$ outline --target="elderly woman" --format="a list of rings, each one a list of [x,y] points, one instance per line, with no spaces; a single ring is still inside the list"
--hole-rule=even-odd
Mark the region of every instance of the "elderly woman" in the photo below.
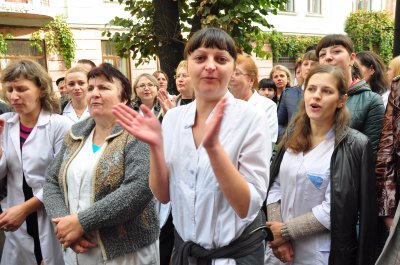
[[[70,69],[66,72],[65,80],[67,91],[70,97],[70,101],[65,102],[62,107],[62,115],[67,117],[74,123],[87,118],[90,116],[87,106],[87,102],[86,98],[88,86],[87,73],[88,73],[86,69],[77,66]]]
[[[230,90],[234,97],[248,102],[256,109],[262,112],[266,115],[266,119],[268,123],[268,131],[273,145],[277,140],[278,132],[278,128],[277,109],[276,104],[271,100],[261,96],[256,91],[258,84],[258,68],[255,63],[251,56],[246,54],[238,54],[235,70],[231,78],[230,83]]]
[[[60,110],[59,100],[52,89],[52,80],[43,67],[37,63],[29,60],[11,62],[3,71],[1,81],[6,101],[11,105],[15,112],[3,114],[0,119],[0,131],[2,135],[2,148],[0,148],[0,178],[2,183],[6,183],[7,196],[1,203],[3,212],[0,216],[0,229],[5,230],[6,238],[1,261],[2,265],[38,264],[55,265],[63,264],[60,245],[56,243],[57,239],[53,234],[53,227],[43,206],[43,187],[45,180],[45,170],[56,154],[60,150],[65,132],[70,128],[71,124],[68,119],[58,114]]]
[[[112,111],[112,107],[120,103],[130,105],[132,91],[128,80],[123,74],[109,64],[103,64],[89,72],[88,105],[91,117],[74,125],[66,136],[60,153],[51,164],[47,172],[44,193],[46,208],[56,226],[55,232],[60,242],[66,249],[64,253],[64,261],[68,264],[121,264],[158,264],[158,246],[159,226],[153,198],[148,182],[149,166],[149,149],[147,145],[133,137],[120,126],[116,124]]]
[[[159,84],[154,76],[147,73],[145,73],[138,76],[134,81],[133,86],[135,97],[133,105],[133,109],[137,111],[141,112],[140,108],[139,108],[142,103],[149,108],[156,115],[158,119],[162,119],[162,113],[161,104],[158,102],[157,97],[159,89]]]

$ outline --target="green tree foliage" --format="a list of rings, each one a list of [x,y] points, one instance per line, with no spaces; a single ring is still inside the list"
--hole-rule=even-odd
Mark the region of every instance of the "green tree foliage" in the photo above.
[[[47,50],[50,53],[60,54],[63,58],[67,68],[70,68],[72,62],[75,56],[75,44],[72,32],[68,24],[63,16],[56,16],[56,17],[39,30],[33,33],[30,39],[32,46],[36,46],[40,50],[42,50],[42,46],[41,44],[44,38]]]
[[[6,39],[12,39],[13,37],[13,35],[9,33],[5,33],[5,34],[0,33],[0,55],[2,55],[6,54],[8,46],[7,41],[6,43]]]
[[[267,41],[271,46],[273,58],[274,62],[278,62],[279,59],[284,56],[297,59],[302,57],[304,53],[309,46],[317,44],[322,37],[310,36],[284,35],[282,33],[275,31],[271,31],[273,32],[266,33],[265,37]]]
[[[224,29],[234,38],[239,47],[248,53],[255,52],[257,56],[265,58],[269,55],[264,51],[265,40],[260,26],[268,28],[272,27],[266,20],[267,14],[277,14],[277,10],[283,10],[286,0],[195,0],[191,1],[179,0],[116,0],[131,14],[131,18],[127,19],[116,17],[108,23],[110,27],[103,33],[116,43],[119,56],[126,56],[130,50],[133,58],[138,60],[138,64],[146,63],[159,56],[162,68],[171,78],[176,65],[183,57],[183,49],[188,37],[197,30],[208,25]],[[122,27],[128,30],[125,32],[113,32],[112,26]]]
[[[394,39],[393,32],[394,23],[388,12],[380,12],[360,10],[350,14],[345,23],[345,31],[349,36],[353,40],[356,52],[367,50],[373,51],[380,55],[386,63],[392,58],[393,40]]]
[[[179,13],[179,23],[180,31],[166,39],[162,39],[161,44],[155,33],[156,29],[153,28],[154,23],[155,1],[143,0],[118,0],[119,3],[125,5],[125,10],[130,12],[132,17],[127,19],[116,17],[108,23],[111,26],[120,26],[130,30],[127,32],[118,32],[114,34],[111,30],[107,30],[104,34],[108,36],[113,41],[117,43],[117,48],[121,56],[126,56],[126,52],[130,49],[133,53],[133,58],[138,59],[139,63],[143,63],[155,58],[157,51],[157,46],[174,39],[185,42],[187,38],[182,38],[182,32],[188,33],[193,32],[198,28],[200,21],[200,27],[209,26],[222,28],[228,32],[235,40],[240,48],[248,53],[255,51],[259,57],[266,57],[267,55],[263,50],[264,40],[259,25],[269,28],[272,26],[265,20],[268,14],[277,14],[278,9],[283,9],[286,0],[205,0],[190,1],[176,0]],[[174,23],[166,18],[163,24]]]

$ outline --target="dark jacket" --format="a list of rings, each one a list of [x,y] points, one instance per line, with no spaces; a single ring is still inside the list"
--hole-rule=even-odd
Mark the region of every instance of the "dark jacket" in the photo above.
[[[302,98],[302,90],[300,86],[298,86],[294,87],[286,88],[283,92],[280,99],[280,103],[278,111],[278,139],[280,139],[282,135],[283,135],[285,131],[287,126],[291,119],[298,110],[298,106],[300,101]]]
[[[350,111],[352,119],[351,123],[351,127],[361,132],[367,136],[370,140],[373,152],[375,154],[378,146],[380,133],[384,115],[385,109],[382,99],[380,95],[374,92],[372,92],[369,86],[365,81],[366,80],[362,80],[351,86],[348,90],[348,100],[346,105]]]
[[[154,115],[155,115],[160,122],[162,122],[163,118],[163,111],[161,105],[157,99],[152,110]],[[140,99],[136,99],[138,100],[132,101],[132,106],[131,106],[135,111],[139,112],[140,108],[140,106],[142,103]]]
[[[377,152],[376,167],[377,196],[378,200],[378,212],[380,216],[386,216],[393,217],[395,213],[399,198],[399,187],[398,183],[400,182],[400,76],[398,76],[392,81],[391,91],[389,96],[388,103],[382,127],[381,135]]]
[[[331,245],[329,261],[329,265],[370,265],[374,264],[374,257],[377,211],[375,195],[376,194],[374,174],[374,167],[372,151],[368,138],[361,133],[350,128],[348,128],[339,135],[336,135],[335,142],[335,148],[331,158],[330,169],[331,205]],[[269,188],[271,187],[279,172],[281,162],[285,152],[283,147],[278,153],[271,165],[271,175]],[[357,236],[357,223],[360,219],[359,230],[359,236]]]
[[[10,106],[4,102],[2,101],[0,101],[0,114],[1,114],[5,113],[10,112],[12,111]]]

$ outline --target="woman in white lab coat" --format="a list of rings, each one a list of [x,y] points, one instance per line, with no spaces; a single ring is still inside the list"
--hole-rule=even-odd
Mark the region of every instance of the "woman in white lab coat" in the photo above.
[[[68,70],[65,77],[65,81],[67,89],[67,92],[70,97],[69,101],[62,104],[62,115],[68,117],[74,124],[89,117],[90,117],[87,105],[87,101],[86,97],[88,90],[88,81],[87,76],[88,72],[82,67],[77,66]]]
[[[64,135],[72,123],[65,117],[59,115],[59,102],[52,89],[52,82],[50,77],[42,66],[30,60],[22,60],[10,63],[2,72],[1,81],[5,98],[12,107],[15,112],[11,113],[6,113],[0,116],[0,131],[2,135],[2,147],[0,151],[0,176],[3,192],[6,188],[6,197],[0,202],[3,212],[0,216],[0,229],[5,230],[6,238],[2,256],[1,265],[39,264],[54,265],[63,264],[61,253],[61,247],[53,232],[53,227],[46,213],[42,203],[43,195],[44,174],[47,167],[57,152],[61,147]]]
[[[345,74],[340,68],[328,65],[323,65],[311,70],[305,81],[304,99],[300,104],[299,111],[290,124],[282,140],[282,147],[271,165],[271,186],[267,198],[268,225],[274,234],[274,241],[269,243],[275,256],[282,262],[294,265],[325,265],[329,264],[352,265],[371,265],[374,261],[374,253],[376,209],[375,183],[372,150],[367,137],[361,133],[348,127],[350,118],[346,105],[348,84]],[[277,264],[268,254],[265,264]]]
[[[234,40],[224,30],[213,28],[206,28],[196,32],[187,43],[185,49],[185,57],[188,61],[188,70],[197,98],[190,104],[168,110],[161,126],[148,107],[140,106],[144,116],[121,104],[116,107],[114,113],[123,127],[130,133],[150,145],[150,167],[149,184],[157,199],[163,203],[171,202],[175,235],[174,242],[176,255],[172,255],[172,264],[204,264],[223,265],[246,264],[263,265],[265,231],[257,228],[264,223],[260,209],[265,198],[269,178],[268,174],[271,151],[270,138],[265,114],[257,111],[244,101],[234,98],[228,90],[228,85],[234,71],[237,54]]]

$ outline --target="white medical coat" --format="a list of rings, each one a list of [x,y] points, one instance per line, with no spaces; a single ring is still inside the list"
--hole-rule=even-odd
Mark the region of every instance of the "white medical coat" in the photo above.
[[[5,123],[2,140],[3,155],[0,160],[0,181],[7,177],[7,197],[1,201],[1,206],[4,211],[13,206],[19,205],[25,201],[23,190],[23,174],[24,174],[28,185],[32,188],[33,195],[43,202],[43,187],[45,180],[45,170],[61,147],[64,135],[72,124],[67,118],[57,114],[50,114],[49,112],[42,110],[39,116],[37,123],[23,145],[22,154],[20,147],[20,128],[19,115],[16,113],[6,113],[0,116],[1,118],[5,119]],[[1,261],[1,265],[9,265],[36,264],[36,259],[34,253],[34,243],[33,239],[27,232],[26,222],[24,222],[19,229],[14,232],[6,232],[6,238]],[[64,264],[61,254],[61,246],[54,233],[54,228],[43,206],[37,212],[39,236],[44,264],[49,265],[57,265]]]

